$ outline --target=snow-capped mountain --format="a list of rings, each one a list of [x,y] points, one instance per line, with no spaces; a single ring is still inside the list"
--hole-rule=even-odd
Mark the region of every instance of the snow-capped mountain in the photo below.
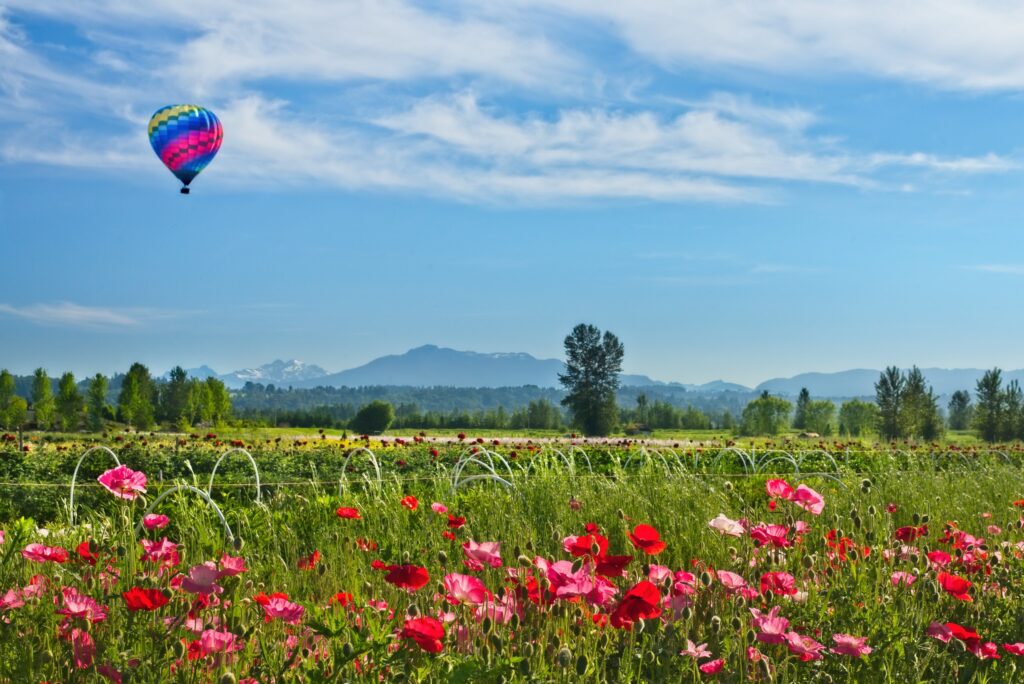
[[[293,359],[289,360],[276,360],[270,363],[254,368],[242,369],[218,377],[230,388],[240,388],[247,382],[287,386],[322,377],[328,375],[327,371],[316,365]]]

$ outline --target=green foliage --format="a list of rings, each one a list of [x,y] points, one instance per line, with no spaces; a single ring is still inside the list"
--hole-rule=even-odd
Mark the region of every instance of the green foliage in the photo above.
[[[155,422],[155,414],[154,401],[156,397],[156,389],[148,368],[144,365],[136,362],[132,364],[122,383],[118,403],[118,415],[122,421],[139,430],[148,430]]]
[[[818,431],[808,427],[808,410],[811,400],[809,390],[805,387],[801,389],[796,403],[792,427],[799,430],[809,430],[817,432]]]
[[[573,423],[587,435],[601,436],[609,434],[614,427],[618,417],[616,397],[624,354],[624,347],[615,335],[607,331],[603,335],[596,326],[579,323],[564,340],[566,355],[566,372],[558,376],[568,395],[561,402],[570,409],[573,415]]]
[[[102,430],[104,422],[110,412],[110,408],[106,400],[109,384],[107,378],[98,372],[89,382],[87,393],[87,413],[89,429],[94,432],[98,432]]]
[[[60,379],[58,393],[56,400],[56,410],[60,423],[61,430],[66,431],[77,430],[81,421],[84,404],[83,398],[79,392],[73,373],[65,372]]]
[[[944,426],[938,406],[938,397],[927,383],[919,368],[915,366],[905,375],[896,367],[890,367],[883,371],[876,385],[876,402],[879,409],[877,425],[879,434],[882,438],[890,440],[905,438],[921,438],[927,440],[935,440],[942,434]]]
[[[12,406],[12,402],[16,396],[16,389],[15,378],[7,369],[3,369],[0,373],[0,423],[6,429],[11,429],[16,425],[13,419]]]
[[[186,371],[180,366],[176,366],[169,372],[168,381],[159,388],[159,404],[160,408],[158,417],[163,420],[176,425],[182,422],[182,418],[186,417],[189,402],[190,386]]]
[[[777,435],[788,422],[792,406],[790,402],[780,397],[772,396],[765,390],[761,396],[747,405],[743,412],[738,432],[743,436],[758,435]]]
[[[348,425],[350,429],[357,433],[371,435],[383,433],[393,423],[395,415],[393,406],[389,403],[381,401],[374,401],[362,407]]]
[[[903,436],[902,432],[903,424],[900,419],[905,382],[905,378],[898,367],[892,366],[885,369],[881,374],[879,381],[875,383],[876,397],[876,404],[878,408],[877,429],[880,437],[887,440],[894,440]]]
[[[813,400],[808,402],[804,409],[805,413],[804,425],[806,430],[824,436],[829,436],[833,433],[833,429],[836,409],[834,402],[827,400]]]
[[[856,399],[843,402],[839,414],[839,433],[846,436],[859,437],[867,434],[875,429],[878,421],[879,410],[877,404]]]
[[[987,371],[976,383],[976,407],[974,411],[974,425],[981,438],[989,442],[994,442],[999,439],[1005,419],[1004,414],[1001,371],[998,367]]]
[[[969,392],[962,390],[957,390],[951,397],[948,404],[948,415],[947,422],[950,429],[955,430],[966,430],[972,425],[973,409]]]
[[[41,429],[49,429],[53,424],[55,416],[55,405],[51,381],[44,368],[39,368],[34,372],[31,396],[35,424]]]

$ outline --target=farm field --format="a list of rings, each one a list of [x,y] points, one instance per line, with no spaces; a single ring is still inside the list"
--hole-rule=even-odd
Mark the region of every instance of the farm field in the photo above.
[[[1020,447],[974,448],[915,446],[816,449],[650,448],[639,445],[500,444],[472,438],[393,442],[288,439],[248,442],[135,435],[89,452],[81,461],[71,507],[70,479],[91,443],[66,440],[31,442],[27,453],[8,440],[0,450],[2,469],[0,572],[0,676],[7,681],[246,682],[395,681],[855,681],[1018,682],[1024,624],[1019,595],[1024,578]]]

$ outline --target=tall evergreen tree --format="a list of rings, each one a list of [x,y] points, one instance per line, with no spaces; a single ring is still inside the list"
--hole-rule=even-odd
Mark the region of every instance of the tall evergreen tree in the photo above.
[[[971,424],[972,413],[971,398],[969,392],[962,390],[957,390],[951,397],[948,403],[948,425],[951,430],[965,430],[969,428]]]
[[[130,368],[123,380],[118,402],[118,409],[121,419],[133,427],[140,430],[150,429],[155,420],[154,400],[156,392],[154,383],[149,371],[145,365],[135,362]]]
[[[903,436],[901,420],[900,420],[905,382],[905,378],[899,368],[894,366],[886,368],[881,374],[879,381],[875,383],[876,397],[876,403],[878,407],[877,429],[880,436],[886,440],[898,439]]]
[[[797,398],[792,426],[794,429],[803,430],[808,429],[807,420],[808,407],[811,401],[809,391],[806,387],[802,387]]]
[[[988,371],[976,382],[976,406],[974,412],[974,424],[981,438],[990,443],[999,440],[1001,427],[1003,420],[1003,395],[1001,385],[1001,371],[998,367]]]
[[[65,372],[60,378],[56,403],[56,411],[63,431],[71,431],[79,428],[83,406],[83,400],[76,383],[73,373]]]
[[[37,368],[33,377],[31,397],[35,420],[35,424],[41,429],[47,430],[52,427],[55,415],[55,406],[51,381],[44,368]]]
[[[1017,380],[1012,380],[1007,385],[1002,394],[1002,419],[1000,429],[1000,440],[1009,441],[1020,438],[1024,424],[1024,396]]]
[[[100,432],[103,427],[108,408],[106,397],[108,392],[109,384],[107,378],[98,372],[90,381],[87,392],[87,405],[89,429],[94,432]]]
[[[567,393],[562,403],[572,411],[574,423],[587,435],[601,436],[610,433],[617,419],[616,395],[625,348],[615,335],[607,331],[603,335],[596,326],[579,323],[564,340],[566,355],[566,372],[558,376]]]
[[[160,417],[176,425],[182,420],[188,407],[188,394],[189,390],[188,375],[181,366],[175,366],[168,375],[167,381],[160,390]]]
[[[10,414],[13,400],[16,396],[16,384],[14,376],[5,368],[0,373],[0,423],[6,429],[12,429],[12,422]]]

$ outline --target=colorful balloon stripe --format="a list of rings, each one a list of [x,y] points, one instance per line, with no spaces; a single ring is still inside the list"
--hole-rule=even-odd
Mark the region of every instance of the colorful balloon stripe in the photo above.
[[[215,156],[221,145],[223,137],[223,130],[220,122],[214,114],[205,108],[194,105],[171,105],[160,109],[151,118],[148,129],[151,144],[156,154],[172,173],[187,187]]]

